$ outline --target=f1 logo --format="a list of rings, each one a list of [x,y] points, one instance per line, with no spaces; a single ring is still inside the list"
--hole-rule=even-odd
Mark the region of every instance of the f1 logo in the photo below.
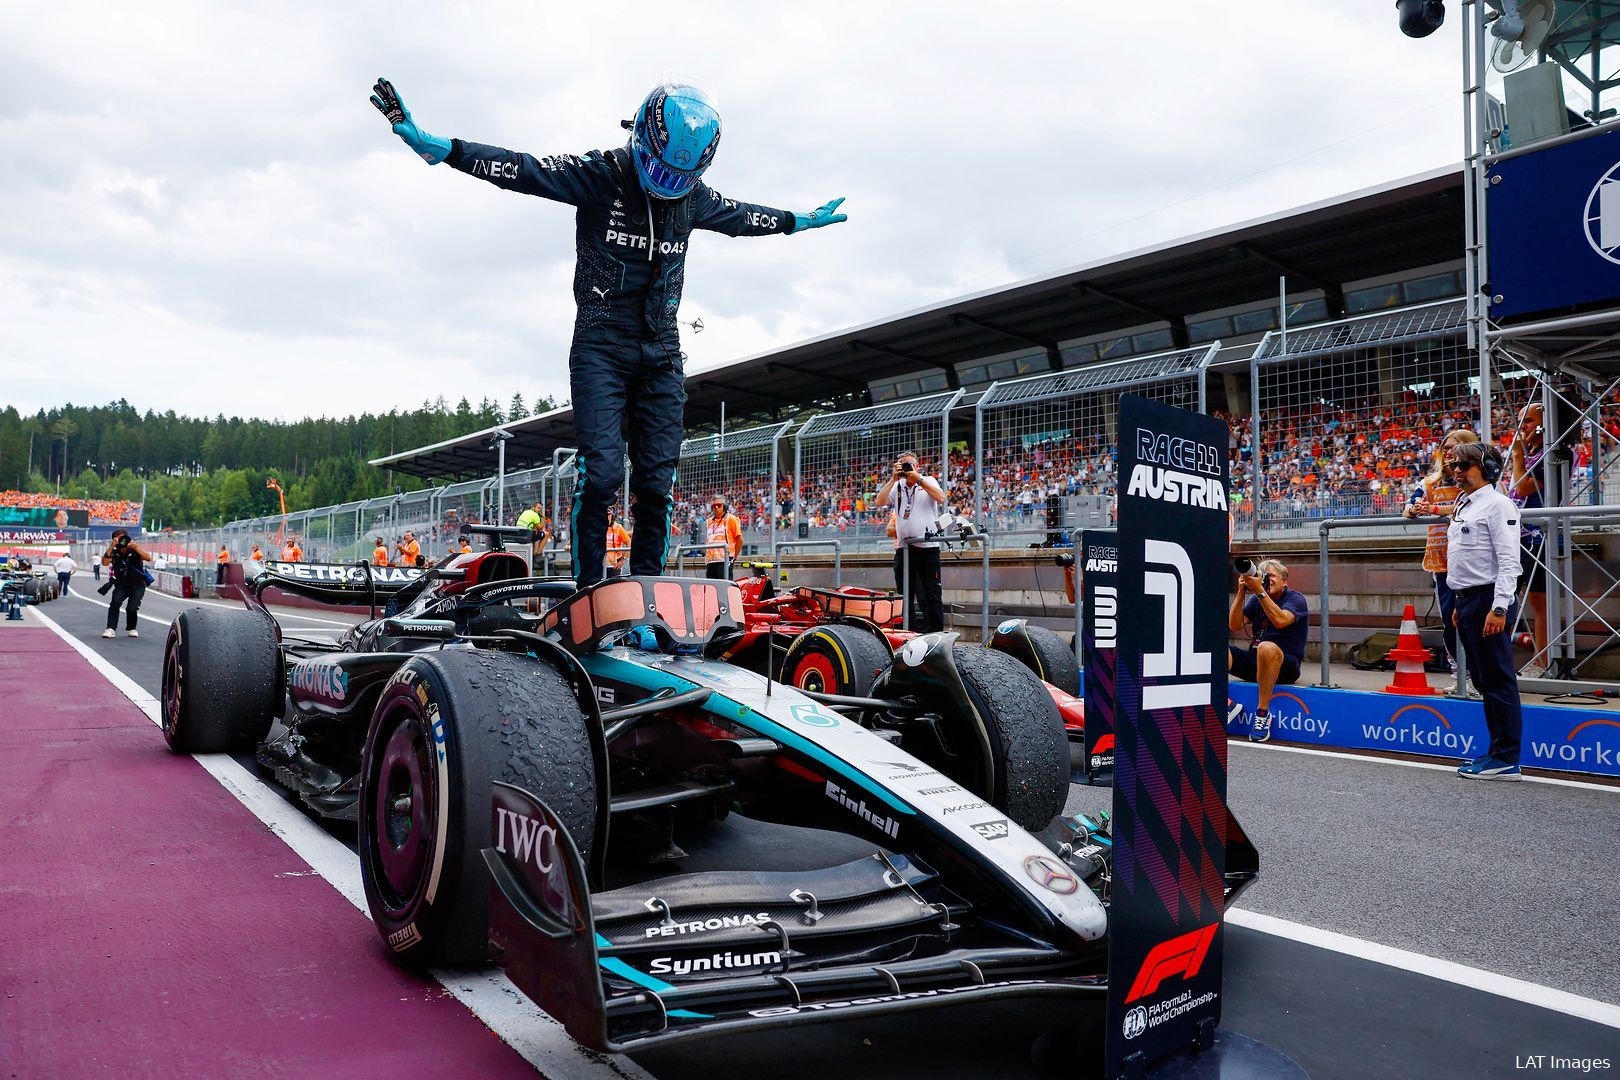
[[[1197,976],[1219,924],[1214,922],[1208,926],[1163,942],[1153,948],[1145,959],[1125,1000],[1128,1003],[1156,992],[1163,980],[1177,974],[1189,980]]]
[[[1193,644],[1195,590],[1191,561],[1184,547],[1174,542],[1146,539],[1144,552],[1146,564],[1168,567],[1173,572],[1149,571],[1144,574],[1144,589],[1147,594],[1162,597],[1164,605],[1162,651],[1143,654],[1143,678],[1176,678],[1206,676],[1212,673],[1212,653],[1195,651]],[[1142,707],[1148,710],[1209,705],[1212,699],[1210,683],[1206,680],[1142,686]]]

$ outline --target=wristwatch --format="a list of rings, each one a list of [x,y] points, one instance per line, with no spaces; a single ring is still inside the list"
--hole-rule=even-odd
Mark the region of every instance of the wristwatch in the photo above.
[[[1506,613],[1506,609],[1498,606],[1499,607],[1493,607],[1492,614],[1501,617],[1505,617]]]

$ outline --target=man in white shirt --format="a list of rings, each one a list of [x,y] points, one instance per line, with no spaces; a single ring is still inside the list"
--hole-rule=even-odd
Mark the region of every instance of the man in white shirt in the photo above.
[[[1458,773],[1470,779],[1519,781],[1522,715],[1510,633],[1516,614],[1516,589],[1521,567],[1519,508],[1495,486],[1505,470],[1501,451],[1486,443],[1465,443],[1447,448],[1446,467],[1461,490],[1447,530],[1447,583],[1454,595],[1453,623],[1466,656],[1469,676],[1484,698],[1484,713],[1491,740],[1487,753],[1459,767]]]
[[[878,492],[875,500],[878,505],[889,507],[893,515],[895,544],[894,567],[897,590],[904,590],[904,549],[908,540],[919,541],[937,531],[938,518],[946,503],[946,493],[937,481],[923,474],[916,454],[906,451],[898,457],[891,477]],[[910,555],[910,590],[914,612],[910,629],[925,633],[943,630],[944,622],[940,577],[940,544],[934,541],[912,544]]]
[[[54,566],[60,585],[60,590],[63,595],[68,594],[68,586],[70,577],[77,569],[76,563],[69,554],[65,554],[54,562]]]

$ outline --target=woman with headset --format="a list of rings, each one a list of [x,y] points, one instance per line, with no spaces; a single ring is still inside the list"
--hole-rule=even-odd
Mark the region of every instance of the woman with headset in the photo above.
[[[1519,507],[1496,486],[1504,471],[1503,453],[1485,442],[1454,445],[1446,451],[1447,468],[1460,490],[1447,530],[1447,581],[1453,595],[1453,623],[1468,658],[1470,678],[1484,698],[1484,713],[1491,740],[1487,753],[1459,767],[1459,775],[1473,779],[1518,781],[1520,777],[1521,709],[1509,627],[1514,624],[1520,563]]]

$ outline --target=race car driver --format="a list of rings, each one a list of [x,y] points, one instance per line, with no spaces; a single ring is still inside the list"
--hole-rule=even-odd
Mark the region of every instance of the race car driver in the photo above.
[[[715,155],[721,133],[720,118],[710,95],[691,86],[667,83],[652,89],[636,112],[627,146],[579,155],[534,156],[497,147],[430,135],[419,128],[388,79],[378,79],[371,100],[395,133],[429,165],[443,162],[499,187],[576,205],[575,325],[570,355],[571,402],[578,446],[576,490],[570,525],[574,579],[581,589],[602,579],[608,508],[622,484],[626,425],[635,502],[629,573],[657,576],[666,563],[674,475],[683,434],[684,374],[677,322],[687,244],[695,228],[741,237],[793,233],[846,220],[838,198],[805,215],[728,199],[700,181]]]

